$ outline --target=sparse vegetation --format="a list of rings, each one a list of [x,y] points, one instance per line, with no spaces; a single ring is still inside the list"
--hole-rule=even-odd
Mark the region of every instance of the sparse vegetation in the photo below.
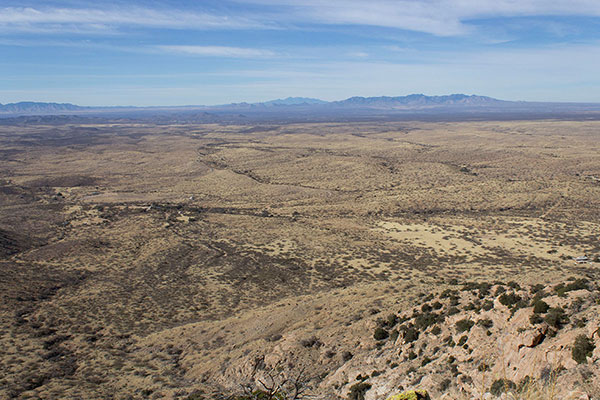
[[[583,364],[587,362],[587,357],[590,357],[595,347],[594,343],[591,339],[584,335],[578,335],[575,340],[572,346],[572,358],[579,364]]]
[[[384,329],[380,327],[378,327],[377,329],[376,327],[373,337],[377,340],[384,340],[388,338],[389,337],[389,333]]]
[[[550,308],[550,307],[547,303],[540,299],[537,299],[533,304],[533,312],[537,314],[546,313]]]
[[[473,327],[474,323],[472,320],[468,319],[463,319],[456,322],[455,326],[458,333],[468,331]]]
[[[370,383],[360,382],[351,386],[348,395],[349,400],[364,400],[366,392],[373,386]]]
[[[0,292],[2,296],[0,336],[1,357],[0,398],[69,398],[187,398],[221,399],[216,393],[239,390],[249,372],[269,385],[266,373],[277,358],[294,373],[306,363],[315,397],[330,398],[380,393],[384,381],[391,392],[433,381],[432,391],[486,390],[500,376],[504,367],[516,383],[522,375],[520,354],[540,355],[552,348],[554,359],[588,363],[577,368],[578,384],[566,379],[571,372],[550,365],[549,381],[560,376],[556,399],[567,386],[582,390],[599,376],[591,339],[556,348],[576,328],[590,337],[598,311],[598,265],[574,264],[572,256],[598,254],[600,202],[596,185],[582,177],[597,168],[597,121],[479,121],[455,123],[392,121],[328,124],[288,123],[201,124],[133,123],[124,119],[113,123],[0,125]],[[478,178],[458,172],[461,164],[477,170]],[[269,396],[260,384],[245,396]],[[546,364],[529,373],[537,379]],[[289,396],[287,391],[275,391],[271,396]],[[352,380],[360,372],[362,381]]]
[[[559,329],[569,322],[569,317],[566,315],[564,310],[560,307],[555,307],[549,309],[547,314],[543,320],[550,326],[556,329]]]
[[[489,390],[494,396],[499,396],[503,393],[507,392],[514,391],[517,387],[515,383],[509,380],[505,379],[499,379],[495,381],[494,381],[491,386]]]

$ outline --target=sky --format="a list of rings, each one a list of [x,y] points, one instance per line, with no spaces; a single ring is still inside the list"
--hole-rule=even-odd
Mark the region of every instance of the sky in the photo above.
[[[87,106],[116,105],[156,106],[224,104],[234,102],[256,102],[291,96],[338,100],[354,96],[399,96],[414,93],[437,95],[456,93],[484,95],[507,100],[589,102],[600,102],[600,0],[210,0],[80,1],[0,0],[0,104],[22,101],[67,102]]]

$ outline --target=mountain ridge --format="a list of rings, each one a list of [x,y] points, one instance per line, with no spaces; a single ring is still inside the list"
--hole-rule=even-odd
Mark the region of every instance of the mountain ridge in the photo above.
[[[392,108],[405,107],[447,106],[464,105],[497,105],[511,102],[480,95],[452,94],[448,95],[432,96],[421,94],[411,94],[403,96],[380,96],[370,97],[354,96],[343,100],[327,101],[315,98],[303,97],[290,97],[260,102],[250,103],[244,102],[210,106],[199,105],[177,106],[160,106],[146,107],[132,106],[128,107],[118,106],[82,106],[70,103],[44,102],[27,101],[3,104],[0,103],[0,113],[7,114],[21,114],[40,113],[51,114],[63,112],[108,111],[122,109],[140,110],[163,109],[169,110],[194,108],[203,109],[223,109],[248,108],[252,109],[261,108],[284,107],[292,108],[305,107],[351,108],[358,107]]]

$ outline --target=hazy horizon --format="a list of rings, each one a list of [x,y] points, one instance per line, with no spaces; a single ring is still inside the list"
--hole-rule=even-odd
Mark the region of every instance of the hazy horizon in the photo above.
[[[0,49],[4,56],[0,64],[0,103],[27,101],[70,103],[88,106],[157,106],[214,105],[242,102],[254,103],[292,96],[317,98],[330,101],[356,96],[395,96],[413,93],[436,95],[455,93],[472,93],[507,100],[563,102],[600,102],[600,78],[596,72],[600,61],[600,3],[585,1],[464,1],[458,4],[449,0],[421,1],[411,0],[399,1],[377,0],[367,3],[356,1],[307,1],[299,5],[289,0],[248,0],[206,1],[194,5],[174,0],[147,2],[114,0],[91,6],[81,0],[6,0],[0,8]]]

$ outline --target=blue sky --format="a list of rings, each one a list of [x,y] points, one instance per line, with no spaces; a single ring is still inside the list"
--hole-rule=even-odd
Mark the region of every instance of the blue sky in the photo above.
[[[600,102],[600,0],[313,0],[99,1],[64,0],[60,1],[0,0],[0,103],[23,101],[52,101],[91,105],[162,105],[217,104],[245,101],[252,102],[290,96],[303,96],[334,100],[355,96],[468,93],[513,100]]]

